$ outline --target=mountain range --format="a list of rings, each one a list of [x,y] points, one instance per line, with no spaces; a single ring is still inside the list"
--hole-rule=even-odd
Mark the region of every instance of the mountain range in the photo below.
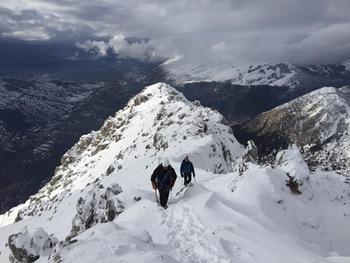
[[[289,262],[347,262],[350,256],[347,241],[350,234],[349,219],[350,194],[348,178],[333,171],[310,170],[298,148],[292,147],[279,151],[271,163],[245,158],[251,149],[240,144],[225,119],[219,112],[203,106],[198,102],[191,102],[175,89],[164,83],[158,83],[147,87],[134,97],[112,117],[107,118],[100,129],[82,136],[73,147],[65,153],[51,180],[41,189],[24,203],[0,216],[0,262],[111,262],[115,261],[134,262]],[[189,155],[196,168],[196,181],[193,186],[183,190],[180,176],[177,181],[167,211],[158,206],[151,186],[150,175],[159,162],[160,158],[168,157],[176,172],[185,153]],[[342,115],[348,90],[325,88],[279,107],[277,111],[295,105],[294,109],[309,106],[322,119],[324,112],[312,104],[315,98],[325,102],[341,100],[340,108],[334,106],[334,117]],[[338,123],[350,121],[347,114]],[[344,142],[349,136],[345,129],[343,134]],[[288,183],[292,177],[294,186]]]
[[[228,82],[232,84],[250,86],[268,85],[278,87],[287,87],[291,89],[306,88],[310,90],[325,86],[343,86],[349,84],[350,74],[349,59],[340,64],[322,65],[296,65],[289,63],[280,63],[242,64],[237,64],[231,61],[223,62],[212,62],[201,64],[197,64],[188,61],[184,58],[177,58],[165,62],[160,66],[167,74],[167,80],[182,84],[197,82]]]
[[[135,63],[130,60],[114,62],[113,70],[110,63],[101,64],[101,68],[93,74],[80,72],[81,70],[71,70],[74,81],[52,79],[48,76],[31,78],[23,77],[1,77],[0,122],[1,143],[0,158],[2,165],[0,172],[1,185],[0,190],[0,212],[5,212],[13,206],[24,201],[50,179],[61,157],[81,135],[99,127],[105,119],[121,107],[144,86],[161,80],[169,81],[191,101],[199,100],[202,105],[213,108],[223,114],[231,127],[246,122],[257,115],[301,96],[316,89],[329,85],[339,88],[349,83],[349,62],[336,65],[297,66],[288,63],[236,66],[232,63],[222,63],[197,65],[195,70],[185,60],[181,60],[159,64]]]

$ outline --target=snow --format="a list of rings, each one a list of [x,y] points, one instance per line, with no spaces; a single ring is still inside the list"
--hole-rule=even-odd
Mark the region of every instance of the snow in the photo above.
[[[186,191],[183,196],[177,198],[175,194],[181,187],[181,182],[177,182],[169,208],[164,210],[156,205],[148,182],[138,187],[137,192],[123,192],[122,200],[129,199],[127,209],[112,222],[97,225],[77,236],[78,242],[56,249],[56,254],[65,262],[148,262],[152,259],[156,262],[302,262],[333,262],[334,257],[343,262],[350,259],[350,252],[347,246],[347,239],[350,233],[349,226],[349,215],[344,215],[349,209],[349,197],[344,196],[350,192],[342,178],[332,174],[320,173],[311,174],[310,181],[304,184],[301,196],[292,195],[284,183],[284,172],[281,168],[261,167],[251,164],[238,183],[236,191],[232,193],[227,187],[237,174],[232,173],[221,175],[215,175],[201,170],[197,171],[198,182]],[[133,178],[134,182],[138,181],[140,174],[130,173],[116,176],[123,182],[123,177]],[[142,200],[131,202],[131,196],[140,196]],[[108,184],[103,179],[102,184]],[[342,204],[346,199],[347,205]]]
[[[294,178],[303,183],[304,182],[309,179],[309,172],[310,174],[308,167],[298,149],[296,145],[293,145],[290,149],[284,150],[279,152],[276,157],[276,161],[278,162],[280,168]]]
[[[36,262],[162,262],[169,263],[216,262],[303,263],[350,262],[350,250],[348,244],[350,233],[350,189],[345,178],[334,173],[317,171],[311,174],[297,149],[293,148],[278,154],[279,158],[275,166],[261,166],[247,162],[247,168],[241,176],[230,168],[245,150],[239,145],[222,118],[217,112],[189,102],[183,96],[166,84],[160,83],[147,88],[129,102],[127,106],[105,122],[101,130],[82,137],[65,156],[52,181],[25,203],[0,217],[0,262],[8,262],[10,251],[6,244],[9,235],[25,231],[33,234],[39,226],[47,233],[61,240],[50,256],[42,254]],[[150,176],[160,157],[167,156],[178,174],[181,161],[185,153],[189,155],[196,169],[196,181],[193,186],[181,192],[183,182],[180,176],[170,196],[169,207],[166,211],[155,203],[155,192],[151,189]],[[99,222],[81,231],[68,242],[64,240],[71,234],[73,220],[82,207],[77,205],[81,197],[85,200],[84,212],[88,206],[100,215],[104,214],[104,201],[98,198],[104,196],[105,189],[114,186],[117,195],[106,198],[123,205],[123,211],[112,220],[106,223]],[[294,195],[285,184],[286,172],[296,175],[298,179],[307,178],[300,187],[301,195]],[[156,132],[162,135],[163,143],[152,144]],[[12,223],[19,210],[23,220]],[[203,127],[203,122],[208,126],[205,133]],[[118,159],[119,152],[124,156]],[[145,148],[150,142],[151,148]]]
[[[350,170],[349,162],[350,152],[350,142],[349,138],[350,122],[350,104],[349,87],[345,87],[338,89],[331,87],[324,87],[279,106],[269,112],[263,113],[267,116],[271,113],[280,113],[274,115],[272,122],[279,122],[286,127],[284,113],[287,112],[291,120],[298,127],[287,127],[292,131],[290,137],[295,136],[295,142],[305,147],[306,149],[317,143],[320,144],[320,149],[314,153],[306,152],[310,155],[308,158],[329,170],[335,170],[341,174],[348,175]],[[306,141],[309,145],[305,145]]]
[[[58,241],[55,237],[51,237],[45,232],[43,228],[37,228],[33,234],[29,234],[27,231],[23,233],[14,234],[9,237],[9,247],[15,251],[16,255],[21,258],[16,258],[22,262],[28,262],[27,258],[31,258],[30,260],[36,259],[40,257],[47,257],[51,255],[53,248],[58,242]]]

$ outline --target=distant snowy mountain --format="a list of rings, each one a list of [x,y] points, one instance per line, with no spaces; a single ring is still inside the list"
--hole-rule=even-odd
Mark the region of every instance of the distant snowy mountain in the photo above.
[[[296,88],[310,86],[331,84],[336,85],[344,85],[350,82],[350,71],[347,62],[339,65],[321,65],[301,66],[293,65],[289,63],[274,63],[239,65],[233,62],[222,62],[198,64],[194,64],[183,58],[171,60],[160,65],[167,74],[167,78],[181,84],[196,82],[229,82],[236,85],[265,85],[283,87]]]
[[[304,148],[306,158],[312,167],[322,167],[329,170],[334,170],[348,176],[350,170],[350,95],[350,87],[345,87],[338,89],[326,87],[307,94],[301,97],[259,115],[239,128],[237,132],[242,134],[256,141],[259,147],[267,153],[271,153],[273,149],[285,148],[292,143]]]
[[[347,242],[350,232],[349,218],[350,192],[347,178],[330,172],[319,172],[311,174],[301,155],[296,148],[283,151],[278,154],[274,166],[261,167],[255,163],[246,161],[244,157],[249,151],[238,143],[224,119],[218,112],[189,101],[180,93],[167,84],[159,83],[148,87],[129,101],[126,107],[105,121],[100,130],[83,136],[64,156],[51,181],[25,203],[0,216],[0,262],[86,262],[163,262],[167,263],[218,262],[249,262],[276,263],[315,262],[322,263],[350,261],[350,252]],[[182,186],[181,177],[177,181],[170,199],[169,209],[165,210],[157,206],[153,190],[150,184],[150,175],[159,162],[159,158],[166,156],[177,171],[184,154],[189,154],[196,168],[197,181],[194,186],[180,192]],[[292,194],[292,187],[285,184],[288,175],[294,178],[298,194]],[[239,173],[236,167],[244,167]]]
[[[296,77],[297,73],[297,68],[290,64],[267,64],[245,65],[238,65],[231,62],[210,63],[195,65],[188,64],[183,60],[181,59],[176,61],[168,63],[164,63],[162,66],[169,75],[169,78],[173,79],[181,83],[198,82],[208,82],[215,81],[220,82],[229,81],[233,84],[242,85],[260,85],[283,86],[295,86],[299,84]]]

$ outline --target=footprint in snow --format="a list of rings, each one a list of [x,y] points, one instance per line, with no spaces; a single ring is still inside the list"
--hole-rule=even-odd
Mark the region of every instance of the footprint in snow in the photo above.
[[[187,263],[203,262],[204,263],[208,262],[226,263],[230,263],[231,260],[223,256],[219,248],[215,245],[212,234],[212,231],[202,223],[198,217],[194,214],[190,206],[178,205],[170,208],[163,215],[164,219],[163,224],[169,228],[168,237],[169,254],[170,252],[174,258],[180,262]]]

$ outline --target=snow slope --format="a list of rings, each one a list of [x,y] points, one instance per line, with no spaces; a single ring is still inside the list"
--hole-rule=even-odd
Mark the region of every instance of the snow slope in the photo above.
[[[166,84],[159,83],[149,87],[130,101],[127,106],[105,122],[101,129],[83,137],[62,159],[62,164],[52,179],[40,192],[25,203],[0,217],[0,262],[7,262],[11,252],[6,244],[10,235],[22,232],[31,237],[38,227],[42,236],[52,235],[61,242],[54,247],[50,256],[47,249],[37,253],[40,257],[36,262],[242,262],[294,263],[299,262],[350,262],[350,251],[347,242],[350,232],[350,189],[346,179],[336,174],[320,172],[310,173],[301,156],[296,149],[283,152],[274,166],[261,167],[254,164],[247,164],[248,169],[240,177],[233,167],[243,149],[234,138],[229,127],[225,126],[221,114],[188,101],[180,94]],[[166,211],[157,206],[150,182],[150,174],[157,165],[159,156],[168,156],[177,173],[184,153],[189,154],[196,168],[197,180],[192,188],[179,192],[182,187],[181,177],[177,181],[170,198],[170,206]],[[287,171],[301,181],[300,195],[292,195],[285,183]],[[114,216],[106,221],[110,208],[119,206]]]
[[[112,173],[109,177],[103,177],[98,183],[105,186],[118,182],[124,190],[119,197],[127,209],[111,222],[96,225],[75,237],[76,242],[69,244],[64,243],[55,247],[53,255],[49,258],[42,255],[38,262],[148,262],[223,262],[306,262],[343,262],[350,262],[350,253],[347,243],[350,234],[349,221],[349,185],[345,183],[345,178],[335,174],[318,172],[311,175],[309,180],[301,187],[302,194],[298,196],[292,195],[284,183],[285,171],[279,167],[261,167],[251,164],[243,176],[233,173],[217,175],[201,170],[197,170],[197,183],[182,195],[175,196],[181,187],[181,182],[177,182],[171,198],[169,208],[165,211],[156,205],[153,193],[139,161],[134,161],[125,166],[125,172]],[[69,220],[72,216],[77,193],[73,193],[69,202],[63,202],[52,220],[48,221],[43,216],[30,218],[8,226],[0,228],[1,236],[1,262],[7,262],[8,251],[2,246],[6,240],[3,236],[20,230],[25,226],[31,232],[40,227],[62,240],[69,234],[70,225]],[[172,163],[177,168],[180,163]],[[142,199],[136,202],[134,197]],[[235,191],[231,192],[233,186]]]

